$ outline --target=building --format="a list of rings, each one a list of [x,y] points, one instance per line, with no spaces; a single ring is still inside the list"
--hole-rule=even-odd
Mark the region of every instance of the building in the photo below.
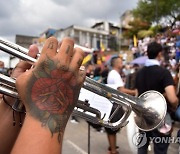
[[[73,38],[74,38],[76,44],[83,46],[100,50],[113,49],[115,50],[116,48],[112,43],[112,36],[115,38],[117,38],[119,33],[119,28],[114,26],[112,24],[105,21],[105,22],[96,23],[96,24],[89,28],[87,27],[85,27],[73,25],[64,29],[61,29],[57,31],[56,30],[55,37],[57,37],[59,41],[60,40],[66,36]],[[117,41],[117,39],[114,39],[114,41]]]
[[[29,48],[30,45],[33,44],[37,43],[39,38],[38,36],[34,36],[20,35],[16,35],[15,40],[16,44],[17,44],[26,48]]]
[[[92,26],[93,29],[102,30],[106,31],[108,34],[107,40],[107,44],[106,44],[108,49],[112,50],[116,50],[116,52],[119,48],[120,42],[121,30],[120,26],[116,25],[113,24],[106,21],[102,22],[100,22],[95,24],[95,25]]]
[[[99,30],[92,28],[83,27],[74,25],[71,26],[65,29],[58,30],[55,34],[56,38],[57,36],[58,40],[60,40],[64,37],[66,36],[70,37],[74,39],[76,44],[87,47],[96,49],[100,49],[100,48],[103,43],[106,49],[108,46],[108,32],[104,30]]]
[[[76,44],[90,48],[92,48],[95,50],[113,50],[118,51],[120,48],[120,46],[128,46],[128,43],[123,40],[122,37],[122,32],[126,29],[112,23],[106,22],[108,21],[102,21],[104,22],[99,22],[95,24],[91,27],[86,27],[74,25],[70,26],[66,28],[57,30],[55,29],[50,28],[41,33],[39,37],[28,36],[20,35],[16,35],[16,43],[26,48],[28,48],[32,43],[36,43],[39,47],[41,49],[46,39],[50,37],[51,36],[55,36],[59,41],[63,39],[65,37],[70,37],[74,39]]]
[[[113,50],[117,51],[120,49],[120,45],[123,46],[128,46],[128,42],[123,40],[122,37],[122,32],[126,29],[108,22],[107,21],[103,21],[95,24],[91,27],[85,27],[74,25],[71,26],[64,29],[60,29],[56,31],[54,35],[58,40],[62,40],[65,37],[70,37],[74,39],[76,44],[87,47],[92,48],[99,50]]]
[[[131,25],[130,27],[129,22],[131,22],[135,19],[134,18],[132,11],[128,11],[130,10],[126,11],[122,14],[120,18],[122,27],[125,27],[123,28],[127,29],[131,28]]]

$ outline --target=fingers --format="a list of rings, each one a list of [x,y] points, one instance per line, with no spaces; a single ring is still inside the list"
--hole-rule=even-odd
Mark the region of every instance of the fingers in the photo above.
[[[73,55],[74,46],[74,42],[73,40],[69,38],[66,38],[62,40],[61,45],[58,51],[57,57],[61,64],[64,65],[68,65],[70,63],[71,59],[71,58]]]
[[[84,58],[84,54],[83,50],[79,48],[75,48],[74,50],[74,54],[70,63],[69,68],[70,69],[73,71],[75,71],[79,70],[80,67]]]
[[[61,40],[58,44],[58,50],[57,48],[58,52],[61,46],[62,42]]]
[[[79,78],[78,79],[78,83],[82,84],[80,85],[81,87],[85,79],[86,75],[85,67],[83,66],[81,66],[78,73]]]
[[[82,64],[82,62],[84,58],[84,54],[83,50],[79,48],[75,48],[74,50],[74,54],[72,58],[70,63],[69,68],[70,71],[75,73],[76,76],[77,74],[77,84],[81,86],[82,86],[82,84],[85,78],[86,74],[85,67],[80,65]]]
[[[56,38],[55,37],[51,37],[47,39],[45,43],[41,52],[41,56],[40,56],[39,60],[44,59],[45,56],[52,57],[54,57],[56,55],[58,46],[58,42]]]
[[[16,66],[14,70],[13,69],[12,77],[16,77],[15,78],[19,76],[20,74],[24,72],[28,69],[30,69],[32,65],[25,61],[20,61]],[[31,45],[29,49],[28,55],[34,58],[36,58],[36,57],[39,52],[38,47],[35,45]]]

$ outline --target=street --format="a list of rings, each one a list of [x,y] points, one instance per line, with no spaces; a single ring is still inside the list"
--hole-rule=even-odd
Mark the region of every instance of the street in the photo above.
[[[94,129],[95,128],[90,127],[90,149],[89,153],[88,152],[88,126],[87,122],[82,119],[78,119],[80,120],[80,123],[76,124],[72,123],[69,121],[66,128],[63,144],[63,148],[62,153],[65,154],[104,154],[108,154],[107,147],[108,149],[108,143],[107,139],[106,134],[105,132],[99,132]],[[123,128],[122,128],[120,132],[117,135],[117,146],[119,146],[119,153],[122,154],[133,154],[133,153],[129,145],[127,137],[127,126]],[[178,154],[178,150],[179,146],[177,143],[171,143],[169,147],[168,154]],[[178,129],[176,125],[173,132],[173,136],[176,136],[177,130]],[[149,153],[149,154],[153,154],[152,149]]]

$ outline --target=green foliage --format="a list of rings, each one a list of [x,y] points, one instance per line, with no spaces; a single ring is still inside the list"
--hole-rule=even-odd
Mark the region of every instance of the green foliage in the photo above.
[[[180,19],[180,1],[178,0],[139,0],[137,8],[133,10],[133,15],[136,17],[138,17],[148,22],[152,23],[157,21],[158,22],[162,21],[162,19],[166,21],[167,22],[162,22],[165,23],[170,24],[172,27],[176,21]]]
[[[161,25],[154,25],[156,26],[151,26],[149,30],[153,31],[154,35],[156,33],[160,33],[162,30],[163,29]]]
[[[144,21],[139,18],[135,18],[133,21],[129,22],[129,25],[131,28],[124,32],[123,35],[123,36],[127,38],[132,38],[135,34],[137,37],[138,32],[142,30],[148,30],[150,26],[150,24],[148,22]]]
[[[151,30],[140,30],[137,35],[138,35],[138,38],[142,38],[150,36],[153,36],[154,34],[155,33]]]

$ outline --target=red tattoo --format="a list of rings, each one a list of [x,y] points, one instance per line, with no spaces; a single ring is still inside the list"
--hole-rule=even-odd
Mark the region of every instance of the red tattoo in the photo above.
[[[62,114],[66,111],[67,107],[73,103],[73,90],[68,81],[66,81],[62,80],[64,78],[65,80],[69,76],[67,72],[63,74],[63,75],[56,70],[55,70],[51,72],[51,78],[39,78],[35,83],[32,88],[32,99],[33,101],[40,110],[48,111],[49,113],[58,114]],[[61,80],[57,80],[60,76],[61,76]]]

